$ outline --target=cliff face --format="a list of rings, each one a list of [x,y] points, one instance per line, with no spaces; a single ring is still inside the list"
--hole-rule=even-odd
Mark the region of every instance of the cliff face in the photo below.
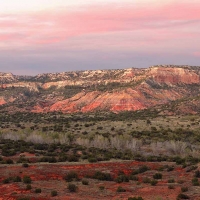
[[[126,110],[137,110],[149,108],[158,105],[162,105],[182,98],[196,96],[200,93],[200,67],[178,66],[154,66],[147,69],[133,69],[135,68],[116,70],[100,70],[92,71],[68,72],[53,74],[42,74],[35,77],[30,77],[24,82],[21,78],[11,83],[2,83],[0,104],[5,104],[8,102],[17,104],[19,101],[28,110],[32,112],[47,112],[60,111],[69,113],[74,112],[108,111],[118,112]],[[14,91],[19,90],[18,94],[14,95]],[[6,99],[15,99],[11,102]],[[5,79],[0,76],[0,80]]]

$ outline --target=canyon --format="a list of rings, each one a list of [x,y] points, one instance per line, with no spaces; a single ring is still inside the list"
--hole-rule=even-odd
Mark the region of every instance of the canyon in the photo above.
[[[40,74],[36,76],[17,76],[10,73],[0,73],[0,81],[1,85],[0,92],[0,110],[11,111],[34,112],[38,113],[43,112],[51,112],[60,111],[64,113],[86,112],[109,111],[117,113],[123,111],[133,111],[142,110],[164,105],[168,105],[175,101],[179,101],[178,107],[180,112],[198,113],[200,108],[200,99],[199,95],[200,89],[200,67],[188,66],[160,65],[144,69],[136,68],[109,70],[94,70],[54,73]],[[185,102],[184,106],[180,101]]]

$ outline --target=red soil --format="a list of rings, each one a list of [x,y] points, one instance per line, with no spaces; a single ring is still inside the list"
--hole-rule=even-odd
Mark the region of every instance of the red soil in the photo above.
[[[96,199],[104,199],[108,200],[113,199],[128,199],[128,197],[141,196],[146,200],[153,200],[158,199],[167,200],[175,200],[177,196],[181,191],[181,187],[186,185],[190,187],[193,176],[193,172],[188,173],[186,170],[180,167],[175,167],[174,171],[167,172],[167,171],[158,172],[163,174],[162,180],[158,180],[158,184],[156,186],[152,186],[148,183],[143,183],[142,181],[144,177],[148,177],[152,179],[153,176],[157,171],[159,167],[166,165],[166,163],[152,163],[133,161],[125,161],[121,162],[108,162],[89,164],[71,164],[67,163],[51,164],[35,164],[27,168],[25,168],[20,165],[0,166],[0,200],[7,200],[16,199],[20,197],[30,197],[30,199],[46,200],[49,199],[70,200],[89,199],[89,200]],[[101,181],[87,178],[89,181],[89,185],[82,185],[81,181],[73,181],[78,187],[78,191],[75,193],[70,193],[67,188],[67,183],[63,178],[66,173],[70,171],[74,171],[78,173],[79,178],[83,178],[87,175],[93,175],[95,171],[98,171],[110,173],[115,179],[119,171],[122,171],[129,176],[133,170],[138,168],[143,165],[147,165],[152,170],[150,170],[138,175],[140,181],[131,181],[123,183],[117,183],[114,181]],[[9,177],[20,176],[21,178],[25,175],[31,176],[32,182],[32,190],[26,190],[26,184],[22,183],[15,183],[3,184],[2,180]],[[168,189],[168,179],[172,178],[175,179],[174,189]],[[126,192],[120,193],[116,192],[119,185],[126,189]],[[58,197],[51,197],[51,193],[52,189],[58,191]],[[34,193],[35,188],[42,188],[42,193],[40,194]],[[182,185],[177,183],[178,180],[182,180],[185,182]],[[104,186],[105,190],[100,190],[98,186]],[[196,196],[191,199],[200,199]],[[175,163],[167,163],[171,165]]]

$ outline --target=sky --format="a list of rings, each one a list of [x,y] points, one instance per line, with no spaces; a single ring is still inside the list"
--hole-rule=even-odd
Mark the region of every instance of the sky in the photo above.
[[[200,66],[200,0],[111,0],[27,0],[0,0],[0,72],[9,72],[19,75],[35,75],[41,73],[58,72],[79,70],[112,69],[117,69],[134,67],[139,68],[145,68],[158,64],[191,65]]]

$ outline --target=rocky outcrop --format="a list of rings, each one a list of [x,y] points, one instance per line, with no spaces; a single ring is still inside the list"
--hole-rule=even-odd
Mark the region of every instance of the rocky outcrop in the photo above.
[[[31,93],[31,97],[22,91],[19,99],[15,94],[15,104],[19,101],[27,104],[32,112],[50,112],[59,111],[68,113],[77,112],[107,111],[118,112],[128,110],[139,110],[165,104],[183,98],[198,95],[200,91],[200,67],[180,66],[168,66],[153,66],[147,69],[134,69],[134,68],[114,70],[89,70],[85,71],[42,74],[35,77],[30,77],[25,81],[18,81],[11,83],[6,83],[2,84],[2,92],[8,88],[25,88],[38,93],[36,98]],[[1,100],[2,104],[7,102],[5,100]]]
[[[2,96],[1,98],[0,96],[0,105],[3,105],[7,103]]]

